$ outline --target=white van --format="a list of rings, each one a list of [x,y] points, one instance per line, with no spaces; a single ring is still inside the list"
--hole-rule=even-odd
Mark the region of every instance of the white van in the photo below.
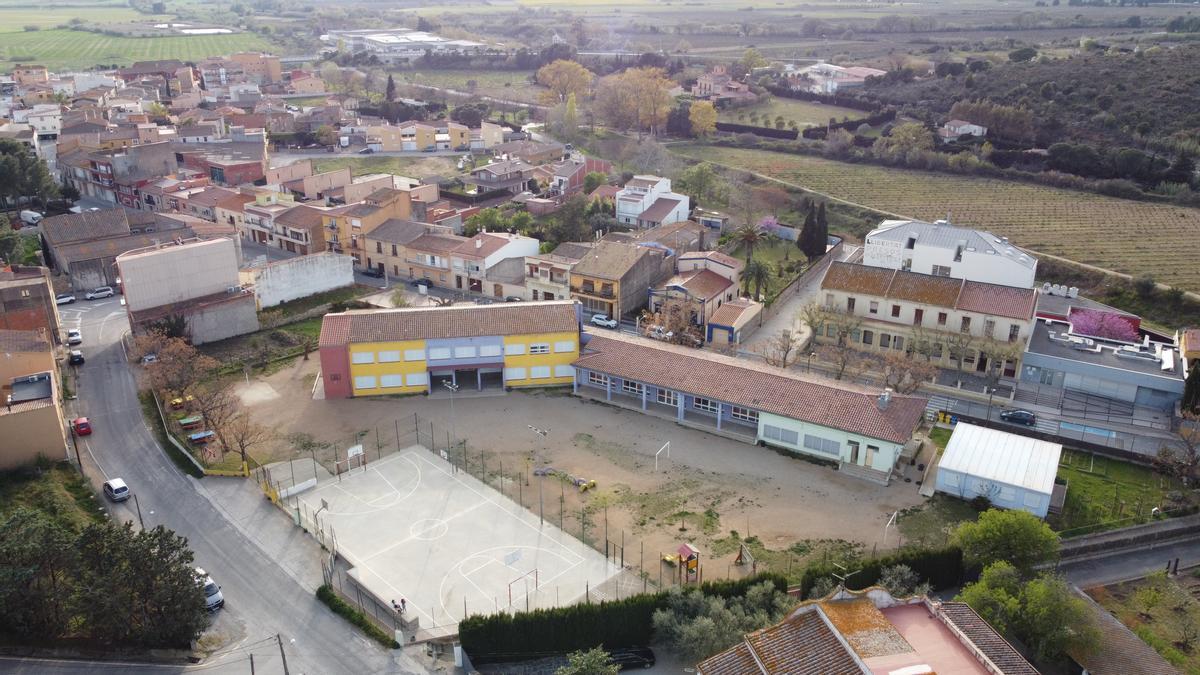
[[[203,583],[205,597],[206,607],[209,611],[214,611],[224,606],[224,600],[220,586],[215,583],[211,576],[206,573],[204,569],[198,567],[194,570],[196,579]]]
[[[37,225],[43,218],[43,214],[30,210],[22,210],[20,213],[20,218],[22,222],[28,225]]]

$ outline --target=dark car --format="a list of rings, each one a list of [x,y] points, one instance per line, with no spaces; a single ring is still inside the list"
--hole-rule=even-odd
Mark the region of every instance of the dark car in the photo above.
[[[1005,410],[999,414],[1000,419],[1007,422],[1015,424],[1019,424],[1032,427],[1036,424],[1036,415],[1030,411],[1017,409]]]
[[[368,147],[358,151],[358,154],[367,155],[372,154],[376,151],[372,148]]]
[[[383,270],[377,268],[367,268],[362,270],[362,274],[368,277],[384,279],[385,273]]]
[[[610,650],[610,654],[613,664],[618,666],[622,670],[638,668],[650,668],[654,666],[656,662],[655,656],[652,650],[646,647],[630,647]]]
[[[431,279],[427,278],[423,278],[415,279],[409,283],[414,287],[423,285],[427,287],[433,287],[434,285]]]
[[[85,362],[85,358],[81,350],[71,350],[69,354],[69,361],[68,361],[70,365],[83,365]]]

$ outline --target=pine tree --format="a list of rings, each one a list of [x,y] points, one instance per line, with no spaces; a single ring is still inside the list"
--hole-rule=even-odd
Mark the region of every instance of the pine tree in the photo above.
[[[396,86],[393,75],[389,74],[386,86],[386,100],[390,102],[395,100],[396,96]]]

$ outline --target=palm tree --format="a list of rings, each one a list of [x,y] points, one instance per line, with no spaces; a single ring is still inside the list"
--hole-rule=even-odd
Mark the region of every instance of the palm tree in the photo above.
[[[737,228],[733,234],[733,239],[745,247],[747,264],[749,264],[753,255],[754,248],[764,237],[765,233],[759,225],[753,222],[749,222]]]
[[[767,265],[758,260],[749,259],[743,271],[747,293],[752,282],[754,285],[754,300],[759,300],[763,286],[769,286],[770,274],[770,270]]]

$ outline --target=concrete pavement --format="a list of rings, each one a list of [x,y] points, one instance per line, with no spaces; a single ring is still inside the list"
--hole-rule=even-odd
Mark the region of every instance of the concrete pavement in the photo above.
[[[798,332],[802,342],[807,340],[809,331],[798,317],[801,308],[813,301],[820,284],[822,276],[818,275],[809,280],[805,285],[797,290],[772,317],[766,320],[741,347],[742,351],[756,352],[764,348],[772,338],[780,334],[783,329],[791,330],[795,336]],[[837,260],[844,261],[852,257],[859,247],[848,245],[843,245]]]
[[[223,665],[220,654],[255,654],[257,659],[279,658],[279,646],[263,640],[281,633],[291,673],[420,673],[426,671],[401,651],[384,650],[327,609],[313,595],[321,573],[314,565],[320,549],[258,495],[252,482],[209,478],[198,481],[181,473],[158,446],[142,418],[134,376],[120,339],[129,328],[117,298],[94,303],[76,303],[64,317],[65,326],[83,329],[86,365],[79,369],[78,397],[68,414],[89,416],[96,431],[79,447],[86,473],[97,489],[106,476],[124,478],[138,498],[112,508],[113,518],[136,521],[138,507],[147,527],[163,524],[187,538],[197,565],[206,568],[223,587],[227,605],[217,613],[211,631],[200,642],[218,642],[215,671],[247,672],[248,664],[238,661]],[[67,664],[50,670],[29,665],[28,672],[82,672]],[[267,666],[257,672],[282,672],[281,660],[274,671]],[[179,667],[168,667],[160,672],[179,672]]]

